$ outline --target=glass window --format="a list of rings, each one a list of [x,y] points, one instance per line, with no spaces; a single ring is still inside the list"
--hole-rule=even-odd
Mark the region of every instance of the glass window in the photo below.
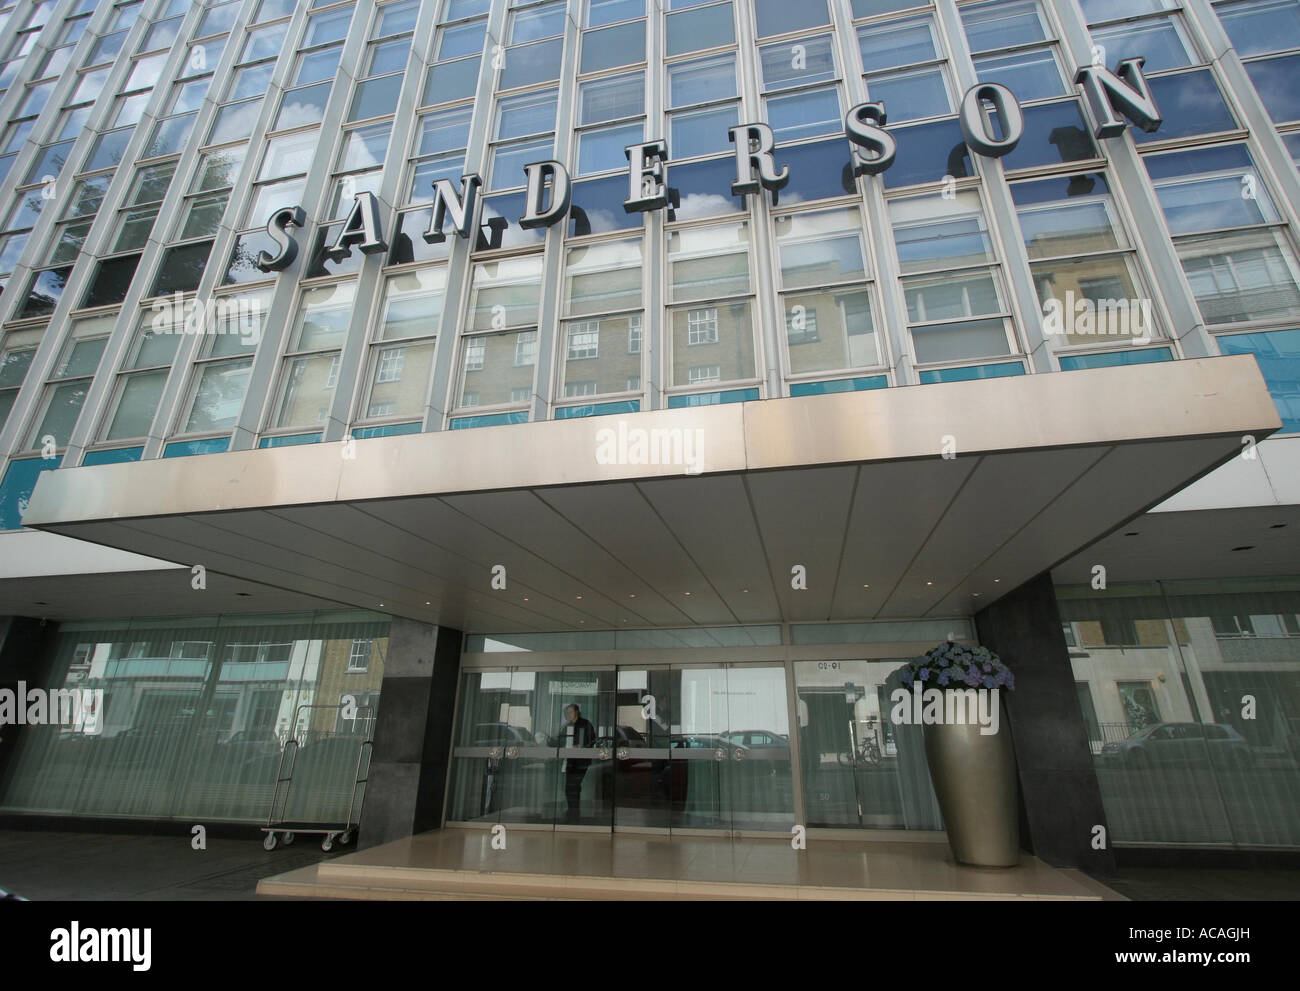
[[[148,436],[169,371],[165,369],[157,371],[121,377],[117,388],[116,407],[103,438],[108,441]]]
[[[808,83],[829,81],[837,77],[831,35],[812,38],[802,38],[796,42],[771,45],[760,48],[760,63],[764,87],[769,90]]]
[[[645,61],[645,22],[640,20],[584,33],[582,39],[582,51],[580,72],[587,73]]]
[[[674,64],[668,68],[669,107],[681,107],[737,96],[737,90],[734,54]]]
[[[197,433],[232,429],[237,421],[247,387],[252,361],[251,357],[245,359],[204,365],[199,373],[189,411],[184,423],[183,433]]]
[[[1248,2],[1218,5],[1217,12],[1221,22],[1239,56],[1243,58],[1300,47],[1300,0],[1252,0]]]
[[[927,15],[888,23],[883,25],[862,27],[859,31],[859,43],[864,69],[868,73],[912,65],[941,58],[933,16]]]
[[[735,103],[719,107],[675,113],[670,117],[669,150],[672,157],[677,160],[728,151],[734,148],[729,138],[729,129],[739,125],[739,111]]]
[[[580,125],[593,124],[643,114],[645,109],[645,87],[643,73],[637,72],[583,83],[580,88],[578,121]]]
[[[514,332],[476,335],[463,341],[459,406],[466,407],[528,402],[533,394],[537,360],[537,333],[534,329]]]
[[[534,325],[538,323],[542,269],[542,258],[539,254],[476,264],[473,272],[467,326],[469,330],[485,330]]]
[[[768,122],[778,143],[837,133],[843,130],[843,122],[837,88],[833,87],[814,89],[779,97],[768,97],[766,101]]]
[[[674,387],[703,385],[726,381],[752,379],[756,373],[755,339],[750,300],[743,299],[700,306],[675,308],[670,311],[672,368],[672,383]]]
[[[355,88],[347,120],[353,121],[388,115],[395,113],[403,78],[403,74],[398,73],[361,81]]]
[[[864,279],[866,275],[860,216],[856,208],[797,214],[776,218],[775,227],[782,288],[812,287]]]
[[[323,82],[285,92],[273,126],[275,130],[288,129],[308,124],[318,124],[324,117],[325,108],[330,95],[332,82]]]
[[[474,57],[436,64],[429,67],[424,93],[421,101],[423,105],[448,102],[472,96],[477,88],[480,64],[480,58]]]
[[[937,196],[907,198],[891,201],[890,208],[895,242],[902,271],[906,273],[990,262],[994,260],[993,250],[977,192],[961,191],[950,201]]]
[[[642,300],[642,274],[644,262],[640,237],[570,248],[566,255],[565,285],[565,312],[573,316],[640,308]]]
[[[1008,87],[1022,103],[1066,94],[1065,82],[1054,52],[1048,49],[1040,49],[1004,55],[978,58],[974,61],[980,82],[999,83]]]
[[[303,291],[293,330],[290,347],[290,351],[301,351],[340,346],[346,336],[351,317],[355,295],[355,282],[349,281],[336,284],[310,288]]]
[[[514,45],[564,34],[566,17],[565,4],[561,2],[538,5],[512,12],[510,16],[510,34],[508,44]]]
[[[670,231],[667,236],[670,291],[672,301],[707,299],[750,291],[748,260],[749,242],[749,225],[744,222],[698,228]]]
[[[998,1],[973,5],[960,9],[964,29],[972,52],[980,52],[1049,40],[1036,0],[1018,0],[1014,2]]]
[[[515,47],[507,50],[497,89],[501,90],[512,89],[557,79],[561,71],[563,48],[563,37]]]
[[[671,13],[666,17],[666,55],[672,56],[719,46],[735,43],[734,21],[731,2]]]
[[[501,101],[499,105],[496,138],[501,140],[554,131],[555,126],[557,95],[553,89],[541,92],[515,97]]]
[[[1104,54],[1105,64],[1113,68],[1126,58],[1143,57],[1147,60],[1143,67],[1144,73],[1155,73],[1187,66],[1196,61],[1177,21],[1171,18],[1119,24],[1108,27],[1091,29],[1094,46],[1099,46]]]
[[[388,340],[437,334],[440,325],[446,282],[446,269],[440,266],[409,271],[387,278],[377,339]]]
[[[826,0],[805,0],[799,3],[791,3],[787,0],[754,0],[757,31],[758,37],[766,37],[823,25],[830,21]]]

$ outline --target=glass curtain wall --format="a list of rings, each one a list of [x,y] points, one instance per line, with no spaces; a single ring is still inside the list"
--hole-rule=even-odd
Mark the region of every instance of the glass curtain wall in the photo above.
[[[1153,583],[1095,593],[1086,587],[1062,586],[1057,590],[1078,693],[1113,841],[1118,845],[1173,844],[1300,847],[1300,579]]]
[[[85,725],[28,725],[20,735],[4,789],[5,811],[141,817],[199,817],[246,822],[266,819],[282,755],[291,739],[298,750],[284,818],[317,822],[344,821],[360,758],[368,764],[368,750],[360,745],[373,736],[387,646],[388,618],[362,612],[328,613],[61,623],[47,689],[102,689],[100,716],[90,732]],[[341,709],[347,695],[356,706]]]

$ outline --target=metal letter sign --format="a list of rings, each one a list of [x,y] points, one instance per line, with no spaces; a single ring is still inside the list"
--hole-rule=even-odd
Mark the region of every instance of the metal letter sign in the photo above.
[[[266,231],[279,250],[273,255],[265,251],[260,251],[255,261],[256,267],[265,272],[282,271],[292,264],[296,257],[298,249],[297,241],[288,232],[287,227],[302,228],[306,225],[305,213],[300,206],[280,208],[272,214],[268,221]]]
[[[1097,124],[1095,134],[1098,139],[1118,136],[1124,132],[1126,125],[1120,114],[1149,134],[1158,130],[1162,122],[1159,110],[1152,97],[1142,71],[1145,60],[1142,56],[1121,60],[1117,74],[1102,66],[1090,65],[1079,68],[1075,81],[1077,85],[1082,85],[1086,101]]]
[[[387,250],[387,245],[383,240],[378,218],[377,203],[374,193],[366,191],[355,193],[353,206],[333,245],[326,252],[329,257],[337,262],[349,256],[351,247],[354,243],[365,254],[381,253]]]
[[[437,179],[434,184],[434,199],[430,227],[423,235],[424,240],[430,244],[443,242],[446,237],[443,230],[447,213],[451,214],[453,230],[462,238],[467,239],[472,229],[477,226],[477,208],[482,180],[476,173],[462,176],[462,191],[458,194],[449,179]]]
[[[549,226],[569,214],[572,196],[572,187],[569,175],[563,165],[555,160],[528,164],[525,168],[527,179],[526,211],[519,221],[520,227],[527,229]],[[546,194],[549,187],[550,205],[545,204]]]
[[[1098,65],[1083,66],[1075,76],[1096,123],[1095,135],[1098,139],[1119,136],[1126,128],[1125,118],[1149,133],[1158,130],[1163,121],[1142,72],[1143,57],[1123,59],[1115,72]],[[962,100],[959,121],[966,147],[983,157],[996,158],[1012,153],[1025,133],[1025,116],[1013,92],[1001,84],[984,82],[969,89]],[[480,231],[481,179],[477,174],[462,175],[459,190],[446,178],[435,180],[431,221],[422,238],[430,244],[445,242],[447,224],[464,240],[474,233],[479,250],[501,247],[509,221],[494,214]],[[572,203],[574,183],[562,162],[548,160],[525,165],[527,184],[524,213],[517,222],[523,229],[547,228],[572,216],[577,233],[591,233],[586,211]],[[774,194],[790,182],[790,166],[776,167],[774,132],[766,123],[749,123],[728,129],[735,148],[737,176],[729,188],[734,197],[766,190]],[[888,120],[884,101],[853,106],[844,119],[844,133],[851,145],[852,171],[855,176],[880,176],[896,162],[900,140],[885,129]],[[662,138],[625,147],[629,171],[629,195],[622,205],[628,214],[664,209],[677,199],[667,183],[668,147]],[[366,254],[385,252],[376,197],[370,192],[358,193],[341,231],[325,253],[336,262],[347,256],[354,245]],[[304,211],[296,206],[277,210],[267,223],[267,233],[279,249],[275,254],[260,251],[254,264],[264,271],[282,271],[294,261],[299,247],[288,229],[306,226]]]
[[[1017,99],[1009,89],[999,84],[983,83],[973,87],[966,93],[961,106],[960,122],[966,145],[982,156],[995,158],[1006,155],[1016,147],[1024,132],[1024,117]],[[989,133],[989,120],[984,107],[985,100],[991,103],[1003,135],[1000,139]]]
[[[758,192],[760,188],[775,192],[788,184],[790,177],[789,165],[783,166],[780,173],[776,172],[773,158],[774,134],[767,124],[757,123],[742,125],[728,129],[730,140],[736,145],[737,179],[731,183],[731,195],[738,196]]]

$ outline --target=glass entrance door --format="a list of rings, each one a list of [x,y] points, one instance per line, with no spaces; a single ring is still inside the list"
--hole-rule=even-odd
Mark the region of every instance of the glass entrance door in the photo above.
[[[680,721],[671,748],[673,783],[672,829],[788,830],[795,823],[785,667],[730,665],[680,668],[673,671],[673,711]]]
[[[463,675],[454,740],[448,821],[513,824],[537,828],[611,830],[790,830],[794,816],[785,668],[779,665],[662,666],[522,668],[474,671]]]

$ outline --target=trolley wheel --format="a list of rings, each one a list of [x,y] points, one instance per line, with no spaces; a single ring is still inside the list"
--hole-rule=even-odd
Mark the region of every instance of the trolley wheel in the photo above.
[[[353,835],[351,830],[346,830],[339,835],[338,840],[339,844],[345,846],[349,845],[352,841]]]
[[[295,838],[295,834],[289,830],[282,833],[281,838],[284,846],[292,845]]]
[[[322,851],[327,852],[332,851],[334,844],[335,834],[327,834],[323,840],[321,846]]]
[[[265,837],[263,843],[264,849],[269,852],[275,849],[278,843],[277,835],[273,832],[268,832]]]

